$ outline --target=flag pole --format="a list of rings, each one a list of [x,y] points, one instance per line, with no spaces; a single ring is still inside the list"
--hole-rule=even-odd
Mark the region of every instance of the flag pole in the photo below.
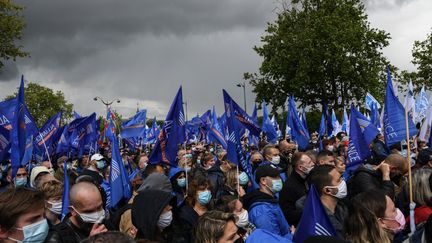
[[[49,153],[44,139],[40,133],[39,131],[39,135],[43,143],[45,149],[46,155],[47,153],[48,160],[50,163],[52,165]]]
[[[410,148],[409,133],[408,116],[408,112],[405,108],[405,121],[406,129],[407,149],[407,154],[408,174],[409,191],[410,209],[410,224],[411,234],[415,232],[416,228],[415,225],[414,214],[415,204],[413,201],[412,183],[411,164],[411,153]]]

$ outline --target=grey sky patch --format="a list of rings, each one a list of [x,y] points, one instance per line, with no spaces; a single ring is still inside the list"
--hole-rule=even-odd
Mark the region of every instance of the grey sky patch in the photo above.
[[[27,25],[23,38],[23,48],[31,54],[31,58],[20,59],[7,75],[0,76],[0,96],[4,97],[14,91],[19,84],[19,76],[23,73],[27,79],[64,92],[67,99],[81,115],[87,115],[94,111],[103,116],[106,108],[99,102],[92,101],[94,96],[100,96],[109,100],[119,97],[123,102],[112,107],[127,117],[135,113],[138,102],[140,109],[148,108],[148,117],[164,118],[179,86],[183,85],[184,99],[188,104],[188,118],[204,112],[214,104],[219,115],[223,112],[222,89],[226,89],[239,104],[243,107],[243,90],[234,85],[242,81],[243,72],[256,72],[262,60],[251,48],[255,45],[261,45],[260,38],[265,32],[266,23],[276,18],[275,10],[280,5],[280,1],[244,0],[178,0],[174,1],[158,0],[128,0],[124,1],[106,0],[86,1],[82,0],[70,1],[42,0],[34,1],[17,0],[27,8],[24,13]],[[432,5],[430,0],[368,0],[366,6],[371,26],[388,31],[392,37],[389,47],[383,51],[390,61],[402,69],[412,69],[410,53],[413,40],[422,39],[430,32]],[[254,96],[247,84],[247,99],[248,113],[252,111]]]

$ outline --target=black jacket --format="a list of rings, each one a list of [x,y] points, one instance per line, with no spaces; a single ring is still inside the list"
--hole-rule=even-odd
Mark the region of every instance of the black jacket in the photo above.
[[[179,211],[178,217],[178,221],[176,223],[177,229],[181,229],[182,234],[181,238],[185,239],[185,242],[194,242],[195,237],[194,236],[195,232],[194,231],[198,222],[199,216],[197,212],[194,209],[187,205],[184,205]]]
[[[379,170],[375,170],[369,165],[362,165],[355,171],[353,176],[349,179],[348,184],[348,196],[353,197],[361,192],[365,192],[374,189],[382,190],[389,197],[394,200],[395,194],[394,185],[392,181],[382,181],[382,174]]]
[[[306,195],[308,187],[307,186],[306,180],[301,177],[295,170],[291,175],[284,183],[283,188],[279,194],[279,203],[282,210],[286,219],[290,225],[296,226],[299,222],[302,214],[302,210],[296,208],[296,201],[305,195]]]
[[[88,237],[90,232],[86,230],[77,227],[71,222],[69,218],[65,218],[62,222],[57,225],[50,227],[50,229],[47,237],[45,241],[45,243],[77,243],[87,238]]]
[[[217,163],[209,169],[207,171],[207,177],[212,187],[212,194],[213,198],[218,198],[221,196],[224,185],[224,174],[220,168],[220,163]]]
[[[154,241],[161,236],[159,228],[157,228],[157,224],[159,217],[164,209],[170,202],[175,197],[169,192],[159,190],[147,189],[142,191],[135,197],[132,205],[132,209],[131,213],[133,225],[137,228],[138,231],[137,236],[140,238]]]

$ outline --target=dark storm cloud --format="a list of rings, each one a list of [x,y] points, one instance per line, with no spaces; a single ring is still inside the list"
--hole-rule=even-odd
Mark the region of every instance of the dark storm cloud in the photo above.
[[[104,51],[117,48],[128,44],[135,37],[139,35],[153,35],[157,36],[166,35],[186,36],[192,34],[200,34],[240,28],[252,28],[263,26],[267,16],[272,14],[271,11],[265,11],[265,1],[257,0],[178,0],[174,1],[160,0],[129,0],[125,1],[109,0],[103,0],[87,1],[83,0],[65,1],[51,0],[29,1],[20,0],[16,3],[25,6],[24,15],[27,26],[24,33],[23,44],[32,57],[28,59],[24,59],[21,63],[35,67],[47,67],[59,69],[71,69],[81,60]]]
[[[0,82],[4,82],[15,78],[19,76],[18,68],[16,63],[11,61],[7,61],[3,62],[4,66],[0,69]]]

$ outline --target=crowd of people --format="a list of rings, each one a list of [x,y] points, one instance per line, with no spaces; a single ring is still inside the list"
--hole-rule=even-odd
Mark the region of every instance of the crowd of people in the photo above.
[[[261,140],[258,145],[249,145],[245,140],[242,144],[247,160],[252,165],[252,175],[226,159],[226,151],[219,145],[205,142],[180,145],[174,167],[164,163],[149,164],[150,148],[131,151],[125,148],[121,150],[124,167],[130,176],[131,198],[113,206],[110,201],[111,193],[109,179],[112,154],[108,146],[98,153],[77,158],[59,157],[37,164],[32,163],[19,169],[13,179],[10,161],[1,162],[0,199],[0,242],[196,242],[200,243],[221,242],[293,242],[293,235],[302,228],[298,226],[305,211],[305,203],[310,187],[314,185],[330,222],[336,232],[336,236],[313,236],[303,242],[427,242],[432,243],[432,150],[424,142],[416,141],[411,148],[411,158],[407,158],[406,145],[400,144],[386,148],[382,135],[378,135],[371,145],[372,156],[361,165],[350,173],[346,173],[348,157],[348,136],[341,131],[336,136],[322,140],[320,150],[317,135],[312,133],[309,150],[299,151],[297,145],[288,139],[281,139],[276,145]],[[412,170],[412,188],[415,205],[414,216],[416,231],[411,233],[409,218],[410,207],[408,178],[408,165]],[[68,204],[65,206],[65,193],[64,176],[69,180]],[[62,216],[67,207],[67,215]]]

